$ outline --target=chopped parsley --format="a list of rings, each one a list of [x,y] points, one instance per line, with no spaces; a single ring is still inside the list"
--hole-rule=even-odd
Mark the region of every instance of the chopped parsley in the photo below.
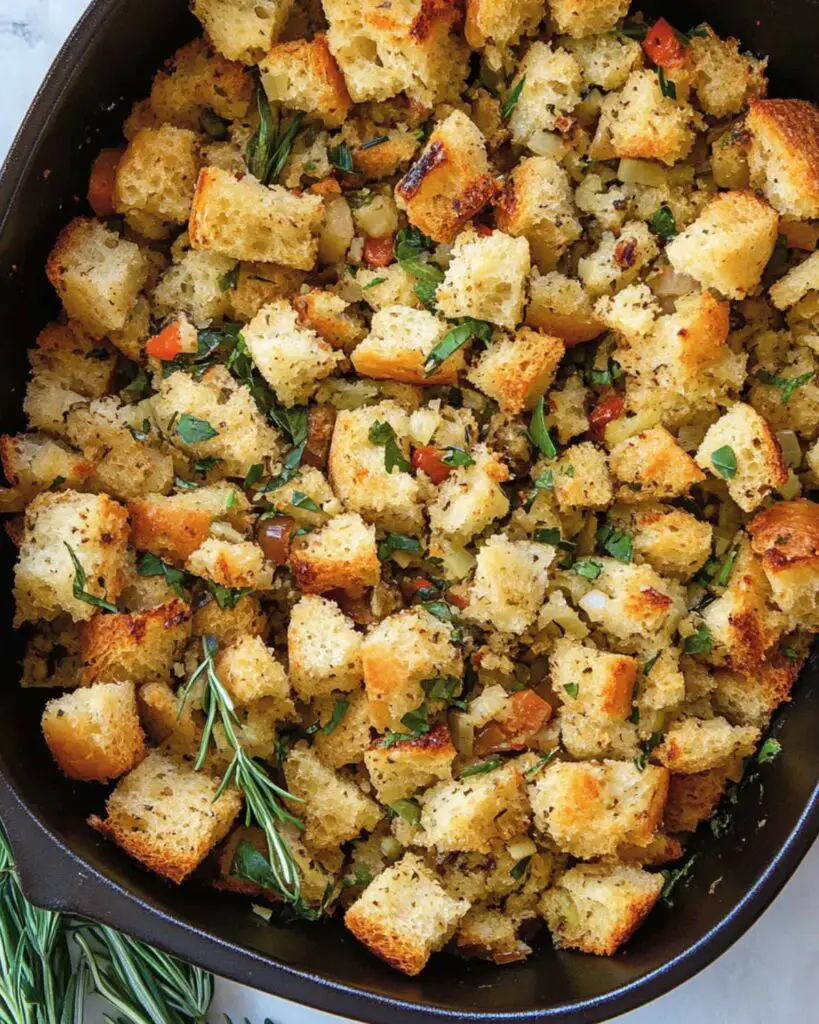
[[[221,291],[226,292],[234,290],[237,288],[241,267],[241,263],[237,262],[232,269],[219,278],[218,284]]]
[[[722,587],[727,586],[730,578],[737,555],[737,550],[733,549],[727,555],[723,561],[714,580],[715,584]]]
[[[384,277],[376,277],[369,282],[363,286],[363,290],[368,290],[377,286],[384,283],[388,279]]]
[[[575,562],[571,568],[577,574],[589,580],[595,580],[601,575],[603,567],[600,563],[590,558],[585,558]]]
[[[764,370],[757,370],[755,376],[759,381],[767,385],[775,386],[780,390],[781,404],[787,406],[794,392],[799,388],[810,382],[816,375],[815,371],[808,372],[794,377],[780,377]]]
[[[568,683],[563,685],[563,688],[569,697],[573,699],[577,699],[579,692],[579,683]]]
[[[713,452],[711,456],[711,462],[716,472],[726,480],[730,480],[735,477],[737,470],[737,459],[734,451],[731,447],[726,445]]]
[[[178,434],[186,444],[192,445],[210,440],[219,433],[208,421],[197,418],[185,413],[178,417],[176,428]]]
[[[391,474],[395,468],[403,472],[410,472],[411,464],[405,457],[397,441],[395,430],[388,421],[375,421],[369,431],[368,438],[370,443],[384,448],[386,473]]]
[[[487,344],[491,341],[492,333],[492,327],[490,323],[472,318],[466,318],[454,327],[436,344],[427,357],[425,364],[425,373],[427,377],[432,376],[445,361],[474,337]]]
[[[530,422],[529,433],[532,441],[546,458],[553,459],[557,456],[557,449],[551,437],[550,432],[545,422],[545,398],[541,396],[534,411]]]
[[[163,576],[166,582],[180,598],[185,598],[185,593],[183,587],[187,574],[163,561],[151,553],[145,553],[136,568],[139,576],[146,577],[152,577]]]
[[[519,79],[510,92],[502,106],[501,115],[504,122],[508,121],[519,102],[526,80],[525,74]]]
[[[256,484],[260,483],[263,477],[263,468],[262,464],[253,464],[248,471],[243,482],[243,489],[247,490],[253,488]]]
[[[443,700],[448,702],[452,700],[460,693],[463,685],[461,680],[456,677],[449,676],[447,677],[440,677],[423,680],[421,684],[427,695],[431,699]]]
[[[659,208],[648,220],[649,227],[664,240],[668,240],[674,237],[677,233],[677,227],[675,217],[672,210],[668,206],[664,205]]]
[[[703,653],[709,653],[713,648],[713,638],[710,630],[707,624],[701,623],[695,633],[685,638],[683,649],[685,654],[693,655]]]
[[[240,599],[254,592],[254,588],[250,587],[246,588],[232,588],[223,586],[212,581],[208,581],[208,587],[214,598],[220,610],[233,610]]]
[[[776,759],[782,750],[782,746],[780,742],[773,737],[769,737],[764,742],[758,751],[756,760],[760,764],[766,764]]]
[[[643,676],[648,676],[656,664],[660,657],[662,652],[660,650],[644,663],[643,672]]]
[[[292,494],[289,503],[293,508],[297,508],[314,513],[321,513],[322,509],[315,501],[301,491],[295,490]]]
[[[328,736],[333,733],[343,720],[350,706],[350,702],[345,699],[340,699],[336,701],[331,717],[321,730],[324,735]]]
[[[678,884],[686,882],[690,877],[692,870],[697,858],[697,854],[692,854],[679,868],[667,869],[662,872],[665,881],[660,894],[660,899],[668,905],[674,905],[671,896],[674,889]]]
[[[625,564],[630,564],[633,560],[633,543],[632,536],[627,530],[620,530],[609,523],[605,523],[597,532],[596,539],[599,546],[612,557]]]
[[[416,538],[399,534],[388,534],[385,540],[380,543],[378,547],[378,556],[381,561],[386,561],[391,558],[395,552],[403,552],[413,555],[423,555],[423,549],[420,541]]]
[[[441,462],[447,466],[458,467],[467,467],[475,464],[474,458],[462,449],[454,446],[448,446],[444,449],[444,453],[441,458]]]
[[[510,871],[510,875],[515,881],[522,879],[528,870],[532,858],[532,854],[521,859],[514,865]]]

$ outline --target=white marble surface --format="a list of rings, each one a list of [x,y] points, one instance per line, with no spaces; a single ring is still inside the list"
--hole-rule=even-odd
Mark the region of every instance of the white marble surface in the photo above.
[[[819,971],[816,967],[819,950],[819,846],[814,848],[773,906],[745,936],[717,962],[683,986],[649,1006],[619,1019],[624,1024],[689,1024],[799,1024],[819,1019]],[[86,5],[86,0],[0,0],[0,118],[0,158],[4,155],[25,112],[49,64]],[[219,982],[211,1020],[220,1023],[227,1012],[237,1024],[246,1016],[255,1024],[269,1017],[278,1024],[320,1024],[327,1016],[226,982]]]

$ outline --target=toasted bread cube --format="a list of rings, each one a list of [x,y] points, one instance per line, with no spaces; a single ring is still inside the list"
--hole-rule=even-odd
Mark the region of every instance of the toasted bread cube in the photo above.
[[[810,628],[819,627],[819,505],[806,499],[797,499],[792,501],[780,502],[757,514],[748,525],[753,551],[760,558],[777,604],[795,623]]]
[[[597,650],[565,637],[556,642],[550,657],[552,687],[574,714],[584,714],[599,720],[625,721],[632,713],[632,700],[638,665],[636,658]],[[569,696],[576,686],[576,697]]]
[[[0,508],[4,511],[23,511],[27,503],[35,494],[51,489],[80,489],[93,472],[93,465],[76,452],[42,434],[22,434],[16,436],[0,435],[0,462],[7,480],[13,487],[0,490]]]
[[[509,916],[503,911],[480,906],[471,909],[462,922],[455,937],[455,943],[460,953],[464,956],[490,960],[496,964],[500,965],[525,959],[532,951],[531,947],[517,937],[520,923],[516,918]]]
[[[568,50],[580,65],[585,86],[598,86],[607,92],[622,88],[631,72],[642,65],[642,48],[637,40],[608,33],[582,38],[565,38],[561,40],[562,47]]]
[[[307,535],[291,549],[290,563],[294,578],[303,592],[317,595],[337,588],[360,595],[364,589],[374,586],[380,581],[381,568],[377,553],[374,527],[369,525],[356,513],[346,513],[335,517],[322,528]]]
[[[36,346],[28,352],[33,375],[45,375],[57,379],[62,387],[66,387],[90,398],[99,398],[111,391],[116,365],[116,351],[90,337],[75,320],[65,324],[53,323],[45,327],[37,337]]]
[[[605,720],[576,712],[565,704],[557,717],[556,722],[560,727],[560,738],[563,746],[572,759],[583,760],[606,758],[633,761],[639,754],[639,738],[636,726],[629,722]]]
[[[344,74],[350,94],[355,103],[384,100],[405,92],[412,101],[429,109],[442,101],[456,99],[466,76],[468,49],[457,31],[462,21],[462,7],[451,1],[434,4],[414,0],[410,3],[385,8],[379,0],[364,0],[360,3],[351,3],[347,0],[323,0],[324,13],[329,23],[328,43]]]
[[[657,319],[650,339],[644,346],[657,361],[673,367],[677,380],[684,386],[696,385],[701,378],[701,371],[707,367],[713,367],[716,359],[721,358],[730,330],[730,303],[718,301],[709,291],[702,291],[677,299],[674,313]]]
[[[298,196],[281,186],[265,186],[249,175],[242,177],[215,167],[208,167],[199,172],[188,228],[193,249],[213,251],[242,260],[276,263],[302,270],[313,269],[318,255],[319,237],[324,221],[324,199],[308,192]]]
[[[633,525],[632,535],[634,552],[639,555],[659,573],[688,580],[705,564],[711,552],[713,529],[709,523],[701,521],[687,511],[667,506],[649,506],[636,510],[632,521]]]
[[[628,940],[656,904],[664,885],[663,874],[646,871],[638,867],[613,864],[579,864],[561,876],[556,885],[545,893],[538,908],[548,924],[555,945],[559,948],[571,948],[602,956],[612,956],[622,944]]]
[[[656,660],[652,663],[645,661],[644,666],[650,667],[648,672],[643,671],[643,677],[640,681],[639,694],[636,702],[641,714],[646,711],[651,712],[665,710],[683,702],[686,697],[686,677],[681,669],[679,651],[673,647],[666,647],[657,654]],[[647,728],[649,723],[643,723]]]
[[[606,600],[596,597],[593,603],[584,601],[582,606],[588,617],[613,638],[622,643],[633,643],[640,638],[650,638],[660,645],[660,637],[669,637],[680,621],[686,609],[684,592],[678,583],[663,578],[648,565],[624,564],[612,558],[594,556],[592,560],[602,571],[592,584],[594,590],[602,593]]]
[[[383,816],[382,811],[376,803],[364,794],[354,782],[325,766],[313,751],[305,746],[298,746],[289,754],[283,768],[289,791],[305,803],[298,805],[298,813],[305,823],[304,837],[308,844],[318,849],[332,849],[366,831],[372,831]]]
[[[528,831],[531,819],[529,802],[523,777],[518,766],[512,762],[487,772],[450,782],[441,782],[425,792],[422,797],[421,825],[424,831],[422,841],[442,853],[461,851],[488,853],[496,842],[505,842]]]
[[[314,331],[299,324],[296,311],[287,300],[278,300],[261,309],[251,323],[244,328],[243,336],[255,364],[280,401],[286,406],[305,403],[313,394],[320,380],[333,373],[341,357]]]
[[[262,636],[266,633],[268,625],[267,618],[261,607],[259,599],[256,595],[247,595],[237,600],[234,607],[221,608],[213,597],[194,612],[193,629],[195,637],[214,636],[220,645],[227,645],[247,634]]]
[[[464,348],[457,350],[432,372],[427,374],[425,364],[431,352],[451,328],[437,317],[425,310],[395,305],[380,309],[372,319],[371,332],[357,347],[351,357],[356,371],[362,376],[419,385],[457,384],[459,372],[464,368]]]
[[[193,0],[192,9],[217,49],[227,58],[253,65],[261,55],[269,51],[271,46],[279,37],[293,5],[292,0],[266,0],[263,6],[254,0]]]
[[[48,258],[46,269],[47,275],[70,317],[76,320],[95,338],[101,338],[110,332],[122,329],[148,276],[148,262],[142,250],[132,242],[126,241],[99,222],[89,218],[75,218],[61,233]]]
[[[248,388],[238,384],[224,366],[218,365],[208,370],[199,382],[186,373],[175,373],[161,382],[158,393],[152,398],[153,413],[165,434],[173,443],[195,459],[213,456],[221,460],[220,469],[228,476],[244,477],[253,465],[277,457],[280,450],[279,433],[267,424]],[[195,433],[186,441],[179,430],[186,418],[208,423],[216,435],[203,440],[190,439]]]
[[[121,779],[106,803],[107,818],[103,820],[95,816],[89,819],[90,824],[147,867],[174,882],[181,883],[202,862],[209,852],[229,831],[241,807],[241,796],[234,790],[228,789],[215,800],[220,781],[198,772],[157,751],[151,751],[140,765]]]
[[[75,780],[106,782],[119,777],[136,766],[145,755],[144,735],[139,721],[133,682],[111,682],[78,689],[49,701],[42,715],[42,730],[53,757],[65,775]]]
[[[353,691],[360,685],[363,675],[360,650],[363,636],[355,630],[353,622],[343,614],[335,603],[319,596],[306,595],[292,608],[287,633],[289,664],[294,688],[302,699],[328,695],[336,691]]]
[[[565,444],[580,434],[585,433],[589,428],[589,422],[586,410],[586,403],[589,393],[583,382],[582,374],[573,373],[566,380],[562,388],[554,389],[549,393],[548,401],[558,438],[561,444]]]
[[[131,542],[137,550],[150,552],[161,558],[176,562],[185,562],[205,540],[214,517],[210,511],[190,507],[180,501],[180,495],[165,497],[161,495],[151,495],[146,498],[133,499],[127,504],[131,520]]]
[[[372,731],[369,712],[369,704],[363,687],[351,693],[319,697],[313,703],[321,727],[313,738],[313,748],[321,761],[330,768],[337,769],[347,765],[360,764],[370,746]],[[337,715],[340,702],[347,706],[341,719],[329,733],[325,732]]]
[[[331,517],[339,515],[343,511],[343,507],[334,494],[327,480],[321,471],[309,465],[303,465],[292,479],[280,486],[266,492],[266,497],[272,507],[292,518],[298,523],[311,527],[323,526]],[[304,501],[298,495],[303,495],[317,505],[321,511],[312,511],[304,506]],[[327,427],[328,431],[332,429],[332,422]]]
[[[783,703],[790,700],[792,687],[799,675],[804,663],[803,652],[795,647],[796,655],[794,660],[783,655],[780,650],[774,650],[767,661],[754,673],[746,674],[722,670],[715,672],[716,688],[713,695],[714,708],[722,714],[734,725],[753,726],[761,730],[766,728],[774,711]]]
[[[612,475],[620,485],[616,497],[623,502],[637,502],[655,499],[666,499],[686,494],[692,486],[705,480],[705,475],[690,456],[679,445],[672,435],[662,427],[658,426],[642,432],[623,441],[613,447],[609,456],[609,465]]]
[[[315,331],[320,337],[334,348],[349,352],[362,340],[366,333],[366,328],[351,304],[332,292],[319,289],[313,289],[305,294],[296,295],[292,300],[301,324]]]
[[[819,252],[814,252],[804,261],[792,269],[775,283],[770,289],[771,300],[778,309],[785,310],[795,305],[811,291],[819,291]]]
[[[660,309],[660,305],[650,288],[644,284],[631,284],[612,296],[602,297],[595,302],[594,311],[604,325],[616,333],[621,340],[636,346],[655,330]]]
[[[396,187],[395,194],[399,208],[406,210],[410,222],[438,242],[451,242],[460,229],[480,211],[496,194],[496,186],[487,157],[484,136],[468,116],[457,110],[436,126],[423,152]]]
[[[648,765],[642,772],[633,763],[605,760],[601,762],[557,762],[539,774],[529,788],[536,827],[550,837],[560,851],[585,859],[614,854],[620,844],[644,846],[650,842],[660,823],[669,785],[669,774],[666,769]]]
[[[487,55],[492,65],[500,63],[499,59],[508,48],[519,43],[522,37],[534,32],[546,14],[545,0],[507,0],[502,5],[492,0],[466,0],[465,37],[472,49],[487,50]]]
[[[132,213],[149,214],[164,222],[184,224],[188,218],[199,168],[198,141],[194,132],[166,124],[138,132],[129,144],[118,166],[116,176],[115,204],[117,211],[127,216]]]
[[[167,122],[178,127],[199,131],[202,111],[208,108],[224,119],[233,120],[244,117],[248,112],[253,93],[253,78],[241,64],[227,60],[202,39],[196,39],[177,51],[166,64],[166,68],[155,77],[150,95],[150,107],[159,122]],[[128,137],[133,138],[138,128],[156,126],[149,118],[137,122],[133,119]]]
[[[437,496],[429,507],[430,524],[434,532],[466,544],[493,521],[506,515],[510,508],[509,500],[499,485],[510,477],[508,469],[494,453],[481,446],[477,446],[472,453],[474,465],[457,468],[438,488]]]
[[[672,774],[669,789],[669,795],[664,814],[664,824],[670,833],[693,832],[701,822],[711,817],[723,795],[730,781],[738,781],[742,776],[742,760],[736,763],[696,774]]]
[[[463,675],[462,655],[452,641],[450,627],[421,607],[414,607],[385,618],[367,634],[360,649],[364,680],[370,705],[371,721],[379,733],[389,729],[402,731],[402,716],[421,705],[426,698],[422,682],[429,679],[452,676],[459,678]]]
[[[126,510],[106,495],[89,495],[66,491],[59,493],[46,493],[36,496],[26,510],[23,541],[15,571],[16,625],[41,619],[52,620],[65,611],[76,621],[88,620],[98,612],[94,605],[74,597],[77,574],[67,544],[78,560],[86,576],[83,591],[114,604],[124,586],[128,521]]]
[[[219,650],[215,662],[217,673],[237,707],[247,707],[259,701],[265,701],[265,710],[278,719],[294,717],[295,708],[291,695],[287,673],[271,651],[258,636],[245,636],[235,641],[230,645]]]
[[[612,502],[613,491],[606,453],[590,442],[584,442],[566,449],[555,463],[553,478],[555,498],[562,510],[581,508],[604,509]]]
[[[549,43],[537,41],[530,46],[510,87],[513,91],[523,82],[518,101],[509,118],[508,124],[514,143],[521,146],[528,145],[536,133],[542,131],[552,132],[561,117],[569,114],[580,100],[583,84],[581,68],[576,59],[563,48],[553,49]]]
[[[448,729],[445,725],[440,725],[430,732],[417,738],[404,740],[386,748],[377,741],[364,755],[364,761],[380,802],[389,806],[399,800],[412,797],[418,791],[442,780],[449,780],[452,776],[452,764],[457,754]]]
[[[191,703],[187,702],[179,715],[179,699],[177,694],[167,682],[154,681],[140,685],[137,690],[137,703],[140,720],[147,734],[154,743],[163,745],[165,752],[177,756],[183,757],[198,753],[201,740],[201,728],[196,721]]]
[[[356,283],[361,289],[362,299],[375,311],[394,306],[420,308],[421,303],[414,290],[418,281],[396,262],[383,269],[370,269],[363,267],[356,272]]]
[[[691,275],[706,288],[714,288],[728,298],[741,299],[754,291],[773,252],[778,231],[778,216],[770,206],[752,192],[734,191],[719,194],[708,203],[694,222],[672,240],[666,247],[666,254],[676,271]]]
[[[235,259],[216,252],[188,249],[175,255],[174,261],[164,270],[151,296],[153,314],[160,319],[184,312],[196,327],[206,327],[214,320],[226,317],[232,308],[232,293],[222,286],[226,276],[232,273],[237,265]]]
[[[530,297],[526,312],[526,324],[562,339],[568,346],[591,340],[603,332],[605,326],[595,317],[590,298],[581,282],[557,272],[552,272],[544,276],[534,275],[530,281]]]
[[[605,158],[614,157],[653,160],[672,165],[686,158],[692,149],[701,120],[690,105],[681,98],[673,99],[663,94],[657,74],[652,70],[640,69],[632,72],[620,92],[611,94],[604,100],[592,152],[597,148],[611,147]]]
[[[99,615],[82,625],[80,630],[82,663],[81,676],[84,685],[124,681],[140,683],[156,680],[168,681],[171,677],[174,663],[180,660],[191,633],[191,610],[181,599],[176,599],[152,609],[128,614]]]
[[[400,861],[381,872],[345,914],[345,926],[377,956],[407,975],[414,976],[422,971],[433,952],[441,949],[451,937],[469,908],[469,901],[449,896],[436,876],[415,853],[406,853]]]
[[[188,571],[224,587],[262,590],[270,587],[273,579],[273,567],[266,561],[263,549],[251,541],[235,541],[209,536],[188,558],[185,566]]]
[[[691,38],[689,56],[694,68],[694,86],[700,105],[706,114],[719,118],[740,112],[747,106],[749,99],[765,94],[767,85],[765,74],[767,59],[759,59],[748,53],[740,53],[738,40],[732,38],[720,40],[709,26],[702,26]]]
[[[554,557],[554,550],[551,546],[522,540],[511,541],[502,534],[494,534],[478,551],[475,575],[469,590],[469,603],[463,610],[464,617],[487,628],[518,634],[525,632],[533,623],[544,601],[549,577],[548,568]]]
[[[305,279],[304,272],[292,268],[263,263],[243,263],[240,268],[235,288],[228,293],[233,318],[242,322],[249,322],[254,318],[262,307],[278,299],[287,298],[292,300],[297,309],[300,296],[299,291]],[[330,341],[325,335],[318,324],[308,319],[304,322]]]
[[[43,623],[31,629],[26,642],[20,685],[24,688],[72,689],[79,685],[79,634],[77,626],[65,615],[49,623]]]
[[[391,473],[386,470],[385,447],[370,441],[369,434],[377,423],[388,423],[394,430],[398,444],[405,458],[409,458],[409,416],[395,401],[384,401],[374,406],[340,411],[335,423],[329,458],[329,469],[331,484],[337,496],[347,508],[387,531],[417,535],[423,530],[423,516],[419,483],[411,474],[394,467]]]
[[[746,126],[752,135],[748,156],[751,183],[754,188],[761,189],[769,201],[779,213],[801,219],[819,218],[819,107],[804,100],[756,99],[751,101]]]
[[[573,37],[578,38],[609,31],[619,20],[627,15],[629,5],[627,0],[549,0],[550,13],[558,30]]]
[[[531,267],[529,244],[525,238],[513,238],[499,231],[483,237],[467,230],[458,238],[453,249],[452,260],[437,294],[437,302],[442,313],[448,318],[471,317],[511,329],[516,328],[523,320],[527,281]]]
[[[657,256],[659,251],[655,238],[644,223],[639,221],[630,221],[623,225],[619,237],[608,231],[603,234],[598,248],[588,256],[581,258],[578,264],[578,274],[590,297],[612,294],[633,282],[643,268]]]
[[[559,365],[565,353],[565,345],[560,339],[523,326],[512,337],[504,336],[493,341],[468,372],[468,379],[484,393],[498,402],[502,411],[515,415],[535,406],[538,400],[552,385]]]
[[[720,767],[735,759],[749,756],[755,749],[761,735],[759,729],[751,726],[733,726],[724,718],[719,717],[706,720],[687,718],[676,721],[666,733],[661,744],[652,752],[652,757],[676,774],[696,774]]]
[[[780,444],[767,422],[749,405],[737,402],[714,424],[709,428],[696,454],[697,465],[719,478],[724,475],[713,465],[714,454],[730,447],[736,463],[736,472],[726,479],[729,494],[744,511],[750,512],[757,508],[767,494],[782,487],[788,478],[787,466],[784,461]]]
[[[496,206],[496,223],[500,230],[514,237],[524,236],[529,242],[532,258],[543,273],[553,270],[565,249],[581,235],[581,229],[574,203],[572,187],[567,173],[554,159],[543,157],[530,157],[517,165],[509,177]]]
[[[286,108],[300,110],[316,116],[329,128],[337,128],[343,124],[352,104],[344,78],[329,49],[324,34],[318,34],[313,39],[279,43],[270,49],[259,65],[263,85],[271,99],[281,102]]]

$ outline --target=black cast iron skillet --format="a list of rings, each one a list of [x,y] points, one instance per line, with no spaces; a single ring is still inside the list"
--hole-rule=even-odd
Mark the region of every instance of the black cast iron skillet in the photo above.
[[[4,654],[0,692],[0,813],[9,830],[28,896],[41,906],[72,911],[108,923],[221,974],[310,1006],[375,1024],[403,1024],[434,1019],[600,1021],[651,1000],[698,972],[744,933],[781,889],[819,832],[819,660],[810,661],[789,708],[775,723],[784,753],[745,789],[735,816],[735,833],[718,841],[704,836],[690,886],[676,891],[674,908],[659,908],[623,951],[608,960],[552,950],[547,938],[527,962],[500,968],[481,962],[438,956],[419,979],[409,980],[374,959],[335,922],[272,928],[250,913],[246,901],[194,886],[174,888],[151,875],[84,825],[86,814],[100,809],[101,788],[74,786],[57,773],[37,727],[44,694],[18,689],[20,641],[11,628],[11,544],[0,540],[0,643]],[[44,259],[60,228],[78,212],[87,212],[83,199],[90,165],[100,146],[118,143],[120,122],[133,100],[148,93],[150,78],[166,57],[198,30],[182,0],[95,0],[57,59],[20,132],[0,178],[0,340],[3,368],[0,378],[0,431],[21,430],[27,346],[58,308],[43,272]],[[646,5],[650,13],[663,14],[682,29],[707,18],[719,32],[738,35],[750,49],[771,55],[772,94],[818,99],[814,44],[819,37],[818,0],[702,0]]]

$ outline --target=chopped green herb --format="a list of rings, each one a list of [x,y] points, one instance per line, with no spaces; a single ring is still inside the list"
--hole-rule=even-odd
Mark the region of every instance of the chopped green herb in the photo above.
[[[330,718],[321,730],[324,735],[328,736],[337,728],[344,718],[350,706],[350,702],[344,698],[337,700]]]
[[[350,149],[344,142],[336,146],[328,149],[328,157],[331,165],[345,173],[354,173],[354,166],[353,155]]]
[[[430,727],[428,719],[429,709],[425,700],[420,706],[408,712],[401,718],[401,722],[410,732],[415,734],[428,732]]]
[[[250,587],[246,588],[233,588],[225,587],[212,581],[208,581],[208,588],[213,595],[220,610],[233,610],[240,599],[254,592],[254,588]]]
[[[640,751],[634,758],[634,762],[635,766],[639,772],[643,772],[647,765],[647,759],[646,755],[644,751]]]
[[[675,217],[672,210],[667,206],[663,205],[648,220],[649,227],[662,238],[666,240],[673,238],[677,233],[677,227]]]
[[[784,644],[779,648],[781,653],[788,661],[797,662],[800,660],[800,655],[796,648],[790,645]]]
[[[60,486],[66,482],[66,478],[58,474],[52,481],[50,485],[50,489],[56,488]]]
[[[227,497],[225,505],[226,510],[229,510],[235,508],[238,502],[237,493],[235,489],[232,489]]]
[[[758,370],[754,375],[762,383],[780,388],[781,405],[787,406],[795,390],[810,382],[816,375],[815,371],[808,372],[794,377],[785,378],[777,376],[765,370]]]
[[[389,805],[394,814],[400,817],[410,825],[415,825],[420,821],[421,815],[421,807],[415,800],[409,799],[401,799]]]
[[[550,544],[555,546],[561,542],[561,532],[559,528],[541,528],[534,532],[533,538],[536,542]]]
[[[368,439],[374,445],[384,447],[386,473],[391,474],[395,468],[402,472],[410,472],[412,464],[405,458],[397,441],[395,430],[388,421],[375,421],[369,430]]]
[[[596,580],[601,574],[603,568],[601,564],[590,558],[585,558],[575,562],[571,568],[577,574],[589,580]]]
[[[538,762],[529,768],[525,770],[523,774],[528,778],[532,777],[538,773],[550,763],[558,754],[560,748],[556,747],[546,752],[540,753]]]
[[[549,490],[553,489],[553,471],[549,468],[534,481],[534,487],[527,495],[523,503],[525,511],[530,511],[539,490]]]
[[[295,490],[292,494],[289,503],[293,508],[299,508],[312,513],[321,513],[322,509],[315,501],[301,491]]]
[[[701,623],[694,634],[685,638],[683,649],[684,653],[692,655],[703,653],[709,653],[713,648],[713,638],[710,630],[707,624]]]
[[[577,699],[579,692],[579,683],[568,683],[563,685],[563,688],[568,695],[573,699]]]
[[[363,290],[368,290],[377,286],[384,283],[388,279],[384,277],[376,277],[369,282],[363,286]]]
[[[203,134],[207,135],[212,141],[223,141],[229,138],[230,122],[216,114],[210,107],[204,107],[200,114],[199,121],[200,128]]]
[[[73,549],[68,543],[64,542],[70,556],[74,568],[73,595],[75,599],[112,613],[118,613],[118,608],[113,604],[88,592],[85,588],[87,580],[86,573]]]
[[[643,675],[648,676],[656,664],[660,657],[662,652],[660,650],[644,663],[643,670]]]
[[[424,602],[423,606],[431,615],[444,621],[450,622],[454,621],[454,614],[450,605],[443,601]]]
[[[289,157],[296,136],[300,130],[305,115],[301,112],[297,113],[285,129],[281,123],[274,120],[274,114],[261,81],[257,79],[255,91],[256,106],[259,114],[259,125],[249,140],[246,153],[246,163],[251,173],[265,185],[276,183]]]
[[[166,582],[180,598],[185,598],[183,584],[186,578],[186,573],[166,563],[151,553],[145,553],[136,568],[139,576],[146,577],[152,577],[163,576]]]
[[[616,361],[610,358],[606,369],[602,370],[593,367],[588,371],[586,375],[588,383],[596,386],[609,385],[623,376],[623,372],[620,364]]]
[[[146,370],[142,367],[135,364],[130,364],[133,368],[133,375],[127,385],[122,389],[120,393],[135,401],[138,401],[148,396],[151,392],[151,385]]]
[[[222,461],[219,457],[213,456],[209,456],[195,460],[193,464],[193,470],[195,474],[205,476],[210,472]]]
[[[397,534],[388,534],[385,540],[380,543],[378,547],[378,556],[381,561],[386,561],[391,558],[395,552],[403,552],[414,555],[423,555],[423,549],[419,539],[413,537]]]
[[[417,296],[427,308],[434,311],[437,292],[439,285],[444,281],[444,272],[434,263],[426,262],[418,258],[412,258],[399,261],[401,268],[416,280],[414,291]]]
[[[239,275],[241,267],[241,263],[236,263],[233,269],[220,277],[218,282],[220,290],[224,292],[235,290],[238,284]]]
[[[394,256],[400,262],[418,257],[422,252],[433,252],[436,247],[436,243],[417,228],[408,226],[397,233],[394,246]]]
[[[727,586],[729,580],[732,572],[735,560],[737,556],[737,550],[733,549],[727,555],[721,565],[714,582],[719,586],[723,587]]]
[[[671,898],[671,893],[678,884],[687,880],[690,876],[698,855],[692,853],[681,867],[673,869],[667,869],[662,872],[665,882],[660,894],[660,899],[668,905],[673,905]]]
[[[632,536],[627,530],[619,530],[607,522],[597,532],[596,539],[599,546],[612,557],[625,564],[630,564],[633,560],[633,543]]]
[[[286,408],[279,406],[275,406],[270,409],[270,418],[273,423],[286,434],[293,446],[297,447],[305,443],[307,439],[309,425],[307,408],[303,406],[294,406],[290,408]]]
[[[363,151],[370,149],[383,144],[389,141],[389,135],[383,135],[374,138],[360,145],[359,149]]]
[[[677,100],[677,92],[675,83],[667,78],[662,67],[657,67],[657,73],[659,86],[662,96],[673,100]]]
[[[455,677],[450,676],[448,677],[440,677],[423,680],[421,684],[427,695],[431,699],[450,701],[461,691],[463,685],[461,680]]]
[[[140,442],[144,442],[148,439],[151,429],[151,424],[149,419],[145,418],[142,422],[141,429],[133,427],[128,428],[134,439]]]
[[[530,855],[521,859],[514,865],[510,871],[510,876],[516,881],[521,879],[526,873],[532,858]]]
[[[212,427],[210,423],[185,413],[180,416],[176,423],[176,429],[178,434],[186,444],[192,445],[203,442],[217,436],[219,432]]]
[[[713,452],[711,456],[711,462],[716,472],[725,479],[729,480],[735,477],[737,470],[737,462],[734,450],[729,446],[724,446]]]
[[[341,883],[343,888],[350,888],[368,885],[373,879],[371,872],[365,865],[355,865],[355,873],[353,878],[345,877]]]
[[[247,490],[252,488],[262,480],[263,476],[263,468],[262,464],[253,464],[248,471],[243,482],[243,489]]]
[[[199,488],[200,484],[194,481],[189,481],[177,476],[174,478],[174,486],[179,490],[193,490]]]
[[[525,74],[519,79],[510,92],[502,106],[501,115],[504,122],[508,121],[519,102],[526,80]]]
[[[494,757],[485,761],[474,764],[464,769],[459,775],[459,779],[462,779],[474,776],[488,773],[500,767],[502,763],[500,758]]]
[[[549,459],[554,459],[557,455],[557,449],[551,437],[550,432],[545,422],[545,398],[541,396],[531,418],[529,429],[529,434],[533,442],[544,456]]]
[[[616,30],[616,34],[626,38],[641,41],[646,38],[648,31],[648,25],[640,23],[633,23],[630,25],[624,25],[620,28]]]
[[[762,764],[771,763],[781,752],[782,746],[780,742],[774,738],[770,737],[764,741],[757,754],[757,763]]]
[[[492,333],[492,325],[486,322],[467,317],[461,323],[454,327],[436,344],[427,357],[425,364],[425,375],[429,377],[452,355],[475,336],[486,344],[491,341]]]
[[[462,449],[454,446],[447,446],[444,450],[445,454],[442,455],[441,460],[445,465],[455,467],[467,467],[475,464],[474,458]]]
[[[380,744],[381,748],[390,748],[401,742],[420,738],[429,732],[429,726],[427,725],[416,731],[412,732],[402,733],[391,731],[386,733]]]

